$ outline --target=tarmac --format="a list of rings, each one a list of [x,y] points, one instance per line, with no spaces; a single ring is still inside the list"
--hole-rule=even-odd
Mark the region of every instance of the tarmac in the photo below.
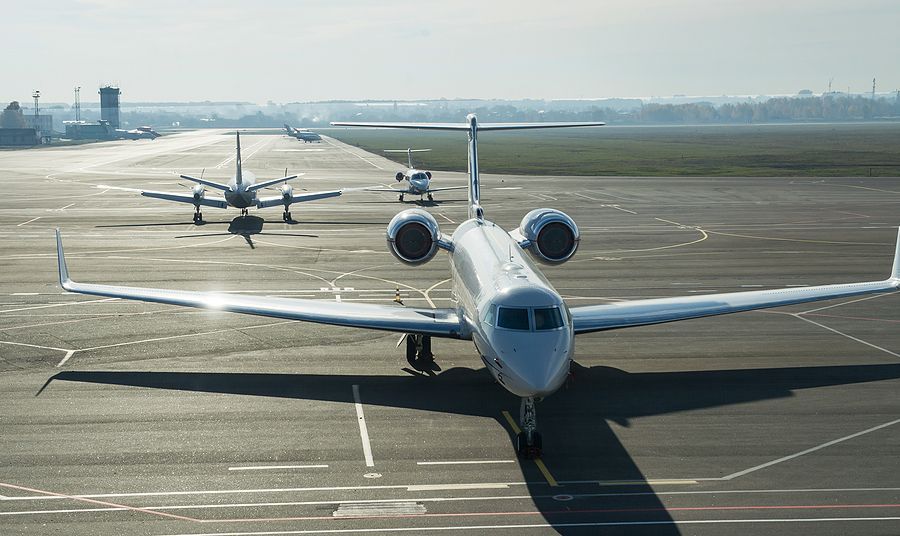
[[[578,336],[574,372],[565,388],[537,405],[545,453],[539,461],[517,460],[512,444],[519,401],[493,382],[468,341],[434,340],[439,373],[431,378],[410,372],[396,334],[309,324],[64,293],[58,286],[53,230],[61,228],[71,275],[76,281],[390,304],[398,290],[406,306],[449,306],[449,268],[444,252],[421,267],[405,267],[392,258],[383,239],[387,222],[401,209],[420,206],[432,212],[448,235],[466,216],[465,191],[440,192],[433,203],[387,193],[347,192],[342,197],[291,206],[294,222],[282,223],[280,207],[253,211],[243,219],[237,209],[203,208],[205,225],[192,224],[193,207],[142,197],[126,187],[187,193],[179,172],[226,182],[233,172],[234,138],[227,130],[204,130],[135,141],[0,152],[0,533],[6,535],[389,534],[900,534],[900,306],[895,293]],[[528,210],[546,205],[566,211],[579,224],[583,239],[575,259],[544,271],[571,307],[618,300],[884,279],[889,274],[897,233],[900,178],[825,178],[529,177],[494,175],[482,169],[485,216],[512,230]],[[293,187],[310,191],[393,184],[400,165],[326,137],[322,143],[308,144],[274,133],[242,136],[244,166],[261,180],[305,172]],[[463,174],[435,172],[434,186],[465,185]]]

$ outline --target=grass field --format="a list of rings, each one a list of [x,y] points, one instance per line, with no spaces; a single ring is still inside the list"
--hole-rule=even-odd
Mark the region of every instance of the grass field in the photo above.
[[[479,135],[479,157],[483,172],[548,175],[714,176],[900,176],[900,123],[709,126],[654,126],[614,127],[511,132],[486,132]],[[384,149],[431,148],[431,152],[417,154],[416,163],[425,170],[464,171],[466,167],[466,142],[464,133],[381,129],[336,129],[316,129],[345,142],[375,153]],[[405,164],[405,154],[387,154],[390,158]]]

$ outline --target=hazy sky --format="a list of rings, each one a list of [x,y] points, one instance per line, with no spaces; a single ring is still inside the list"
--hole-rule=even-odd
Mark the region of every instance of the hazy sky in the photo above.
[[[834,77],[834,90],[866,91],[877,76],[879,92],[900,89],[900,0],[706,0],[684,1],[642,0],[502,0],[256,0],[45,0],[6,8],[0,46],[5,55],[0,66],[0,98],[30,101],[31,90],[40,88],[46,101],[71,102],[73,86],[82,85],[82,101],[97,101],[96,89],[102,81],[121,85],[123,101],[237,100],[282,102],[335,99],[498,98],[580,98],[664,95],[781,94],[808,88],[820,93]]]

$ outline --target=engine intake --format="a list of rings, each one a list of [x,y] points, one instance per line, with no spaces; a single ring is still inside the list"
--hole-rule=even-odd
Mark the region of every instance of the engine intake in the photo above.
[[[530,211],[522,220],[518,229],[518,233],[524,240],[523,247],[529,250],[536,259],[547,264],[560,264],[571,258],[577,250],[580,240],[580,235],[577,225],[566,213],[553,209],[543,208]]]
[[[432,215],[424,210],[416,208],[400,212],[388,224],[386,237],[389,249],[396,258],[405,264],[414,265],[422,264],[432,259],[441,245],[442,239],[438,223]]]

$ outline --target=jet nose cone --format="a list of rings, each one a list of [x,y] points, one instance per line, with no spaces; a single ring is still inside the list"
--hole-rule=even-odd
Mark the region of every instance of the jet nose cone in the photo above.
[[[510,391],[519,396],[548,396],[560,388],[567,377],[569,362],[570,346],[567,342],[568,337],[562,337],[558,340],[544,338],[531,341],[527,344],[515,345],[515,348],[507,346],[507,351],[501,354],[506,373],[504,375],[511,379],[505,384]]]

